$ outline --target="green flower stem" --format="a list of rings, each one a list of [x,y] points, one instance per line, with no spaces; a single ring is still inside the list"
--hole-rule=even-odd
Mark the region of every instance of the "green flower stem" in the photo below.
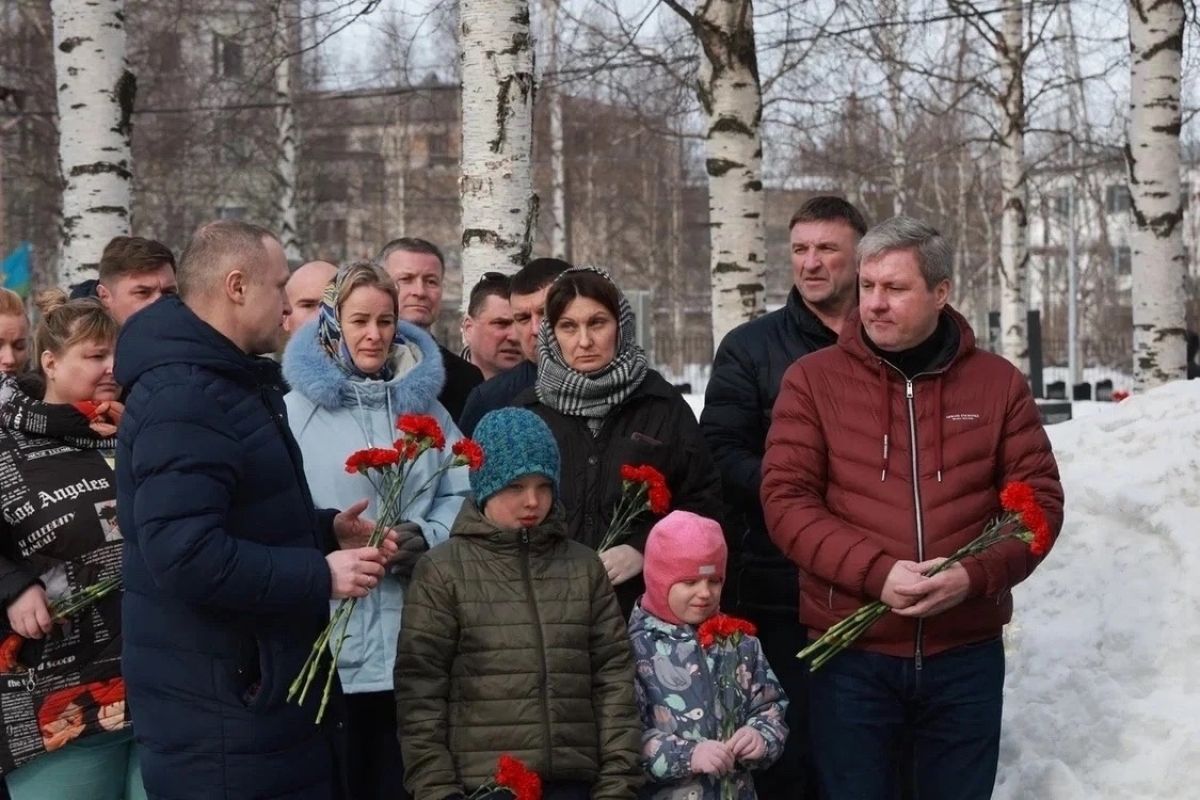
[[[121,586],[121,577],[114,576],[83,588],[77,592],[60,598],[49,605],[53,619],[64,619],[93,604]]]

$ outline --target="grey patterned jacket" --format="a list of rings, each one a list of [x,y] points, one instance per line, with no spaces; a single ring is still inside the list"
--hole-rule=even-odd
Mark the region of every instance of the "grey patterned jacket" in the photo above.
[[[757,637],[743,636],[735,648],[727,642],[717,642],[702,652],[695,626],[670,624],[643,610],[639,602],[630,617],[629,632],[636,665],[636,700],[643,724],[642,760],[650,781],[639,795],[650,800],[722,800],[722,782],[732,781],[732,797],[741,800],[756,800],[750,770],[768,767],[780,756],[788,730],[783,718],[789,701],[765,658]],[[749,763],[739,762],[734,772],[722,779],[692,773],[690,760],[697,743],[707,739],[724,739],[722,732],[735,730],[747,724],[763,735],[768,749],[763,759]]]

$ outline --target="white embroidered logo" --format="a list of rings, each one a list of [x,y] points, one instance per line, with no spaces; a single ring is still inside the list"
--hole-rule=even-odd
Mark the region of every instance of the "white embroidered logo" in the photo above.
[[[974,421],[980,419],[980,414],[974,413],[956,413],[954,414],[947,414],[945,419],[952,421],[961,422]]]
[[[716,569],[715,565],[703,565],[699,567],[698,572],[699,575],[710,575],[716,573]]]

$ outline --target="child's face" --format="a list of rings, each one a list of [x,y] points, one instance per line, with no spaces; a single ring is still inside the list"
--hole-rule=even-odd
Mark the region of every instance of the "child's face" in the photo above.
[[[483,513],[492,522],[503,529],[532,528],[544,521],[550,510],[553,500],[553,485],[549,479],[542,475],[532,474],[520,477],[496,493],[487,500]]]
[[[696,580],[678,582],[672,585],[668,593],[668,605],[674,615],[688,624],[697,626],[718,611],[723,583],[723,579],[718,577],[704,577]]]

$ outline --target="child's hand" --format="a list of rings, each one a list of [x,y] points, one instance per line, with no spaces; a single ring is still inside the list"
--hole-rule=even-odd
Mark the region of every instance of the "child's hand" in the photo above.
[[[722,776],[734,768],[735,757],[728,744],[714,740],[705,740],[698,743],[694,749],[690,761],[692,773]]]
[[[764,757],[766,753],[766,743],[762,734],[750,726],[743,726],[735,731],[726,743],[734,757],[740,761],[755,761]]]

